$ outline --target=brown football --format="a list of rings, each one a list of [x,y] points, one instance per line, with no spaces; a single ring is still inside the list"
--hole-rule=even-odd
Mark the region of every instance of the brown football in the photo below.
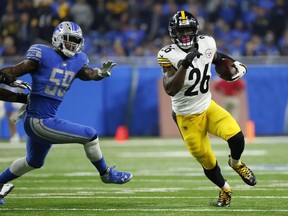
[[[233,61],[229,59],[222,59],[222,60],[217,62],[215,65],[215,70],[218,76],[223,79],[229,81],[231,81],[233,76],[237,73],[237,72],[236,68],[231,65],[233,65]]]

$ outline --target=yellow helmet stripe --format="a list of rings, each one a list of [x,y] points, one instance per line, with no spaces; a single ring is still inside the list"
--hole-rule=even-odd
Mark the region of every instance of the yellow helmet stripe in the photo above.
[[[182,22],[187,20],[186,19],[185,13],[182,9],[181,14],[181,18]]]

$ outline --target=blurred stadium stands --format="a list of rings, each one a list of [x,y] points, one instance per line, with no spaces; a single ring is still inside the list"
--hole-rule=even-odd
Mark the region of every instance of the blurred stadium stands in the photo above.
[[[131,136],[159,136],[158,90],[157,83],[162,76],[161,69],[157,64],[156,56],[160,48],[171,42],[167,30],[169,18],[177,11],[182,9],[192,12],[199,20],[202,33],[212,35],[216,40],[219,51],[224,52],[231,55],[248,66],[249,71],[244,78],[247,83],[249,118],[255,122],[256,130],[256,135],[281,135],[288,134],[288,40],[288,3],[284,0],[177,0],[82,0],[0,0],[0,67],[11,65],[21,61],[28,47],[35,43],[41,43],[50,44],[53,29],[60,22],[64,20],[71,20],[77,22],[82,28],[85,35],[85,44],[84,51],[88,54],[91,66],[99,66],[101,62],[109,58],[117,62],[113,75],[108,79],[101,82],[84,84],[77,81],[67,95],[59,113],[60,117],[67,118],[77,122],[90,125],[96,128],[101,136],[113,136],[120,125],[127,125]],[[7,122],[1,121],[0,138],[8,138]],[[19,123],[19,132],[24,136],[23,126]],[[88,100],[85,95],[90,97],[95,93],[95,100]],[[30,77],[22,77],[26,81],[30,82]]]
[[[197,17],[200,24],[201,33],[212,35],[216,39],[219,51],[231,54],[235,57],[240,56],[283,56],[288,55],[288,29],[287,25],[288,9],[288,2],[283,0],[177,0],[103,0],[0,0],[0,56],[22,56],[30,45],[36,43],[45,43],[50,44],[53,30],[56,25],[65,20],[71,20],[77,22],[82,28],[85,35],[85,45],[84,50],[89,56],[94,55],[98,57],[113,56],[155,56],[160,48],[170,42],[167,30],[169,20],[177,10],[187,10]]]

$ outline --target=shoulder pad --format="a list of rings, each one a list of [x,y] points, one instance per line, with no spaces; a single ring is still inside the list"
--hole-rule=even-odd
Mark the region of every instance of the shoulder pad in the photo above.
[[[171,61],[170,60],[168,55],[167,52],[165,52],[166,49],[170,49],[168,48],[172,45],[168,45],[164,47],[158,52],[158,54],[157,58],[158,64],[162,67],[168,67],[173,66]]]

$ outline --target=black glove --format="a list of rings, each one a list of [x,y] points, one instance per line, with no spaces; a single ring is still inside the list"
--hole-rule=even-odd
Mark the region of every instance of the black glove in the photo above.
[[[199,58],[202,54],[196,49],[194,49],[188,53],[185,58],[182,62],[182,66],[186,69],[190,66],[191,66],[191,64],[193,60],[195,57]]]
[[[16,80],[16,79],[8,75],[1,72],[0,73],[0,83],[3,83],[9,85]]]

